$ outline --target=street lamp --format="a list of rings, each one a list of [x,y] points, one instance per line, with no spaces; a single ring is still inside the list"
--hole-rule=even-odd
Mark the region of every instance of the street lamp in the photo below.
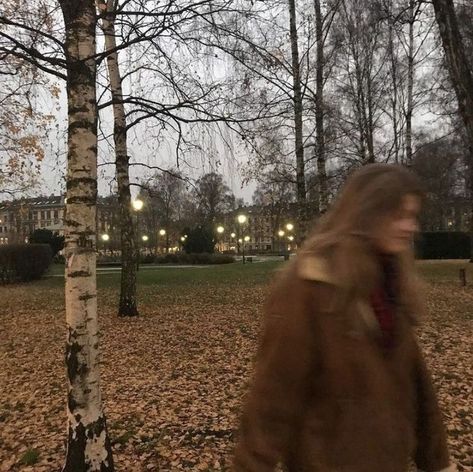
[[[278,234],[279,240],[279,250],[282,251],[283,251],[283,245],[282,238],[284,237],[285,233],[282,229],[280,229],[277,234]]]
[[[136,233],[135,237],[136,245],[136,258],[137,270],[139,270],[140,259],[141,253],[141,249],[139,240],[138,236],[139,230],[139,213],[143,208],[144,204],[143,200],[142,200],[138,198],[132,201],[132,207],[133,209],[136,213]]]
[[[110,239],[110,236],[107,234],[105,233],[101,235],[101,240],[103,241],[104,245],[104,253],[106,256],[106,245]]]
[[[242,231],[242,227],[247,221],[247,216],[243,214],[239,214],[237,217],[237,220],[239,224],[239,233],[240,235]],[[244,245],[244,243],[242,246],[242,261],[244,265],[245,263]],[[239,241],[240,243],[240,238]]]
[[[286,224],[286,228],[288,231],[292,231],[294,229],[294,225],[292,223],[288,223]]]
[[[160,235],[158,236],[164,237],[166,234],[166,230],[164,229],[160,229],[158,233]]]
[[[218,225],[216,229],[218,235],[217,240],[218,244],[219,252],[222,252],[222,245],[221,236],[224,232],[224,228],[222,225]]]
[[[144,205],[144,202],[140,199],[135,199],[132,203],[133,209],[136,211],[141,211]]]
[[[243,224],[245,224],[247,220],[247,216],[243,214],[239,214],[241,215],[238,215],[237,219],[238,223],[242,225]]]
[[[147,250],[146,244],[149,239],[150,238],[146,235],[142,235],[142,237],[141,238],[144,244],[143,245],[145,249],[145,255],[148,251]]]

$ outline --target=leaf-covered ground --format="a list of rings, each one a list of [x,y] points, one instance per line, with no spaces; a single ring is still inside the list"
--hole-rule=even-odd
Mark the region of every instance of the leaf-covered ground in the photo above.
[[[108,274],[99,276],[99,298],[103,361],[102,380],[104,399],[117,470],[125,472],[152,471],[221,471],[229,469],[240,405],[251,371],[260,325],[260,310],[269,278],[278,265],[268,262],[263,263],[199,269],[162,269],[154,271],[140,271],[141,317],[133,319],[118,319],[115,314],[118,274]],[[65,430],[64,309],[61,277],[53,277],[35,284],[0,289],[0,471],[59,471],[65,452]],[[471,288],[461,289],[457,280],[459,263],[422,264],[422,270],[430,282],[427,288],[427,297],[431,314],[419,331],[422,344],[433,373],[447,422],[452,453],[461,471],[473,470],[472,335],[473,305],[473,269]]]

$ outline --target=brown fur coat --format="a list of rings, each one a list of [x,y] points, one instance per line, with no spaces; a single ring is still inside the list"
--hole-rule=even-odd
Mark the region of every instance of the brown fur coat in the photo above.
[[[406,472],[411,458],[415,460],[417,467],[427,472],[436,472],[449,466],[449,457],[443,424],[435,393],[412,327],[412,314],[402,309],[396,314],[395,347],[384,353],[379,342],[379,326],[370,305],[358,297],[349,295],[337,281],[329,262],[319,257],[303,256],[289,266],[273,288],[266,306],[266,320],[253,383],[244,410],[234,465],[237,472],[273,472],[280,463],[290,472]]]

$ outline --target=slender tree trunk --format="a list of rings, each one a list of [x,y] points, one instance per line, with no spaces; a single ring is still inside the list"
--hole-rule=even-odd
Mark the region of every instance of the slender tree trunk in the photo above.
[[[374,121],[373,117],[374,113],[373,108],[372,78],[368,74],[367,81],[367,105],[368,105],[366,121],[366,136],[368,151],[368,163],[375,163],[374,144]]]
[[[135,230],[133,222],[129,181],[129,158],[127,148],[127,131],[121,79],[117,52],[113,52],[107,56],[107,62],[111,94],[113,102],[114,124],[114,138],[116,165],[116,173],[118,188],[118,196],[120,211],[121,257],[122,268],[119,306],[118,311],[118,316],[137,316],[136,284],[137,258],[138,245],[135,238]],[[114,0],[98,0],[98,6],[101,13],[105,14],[102,19],[106,50],[114,50],[116,46],[114,7]]]
[[[397,56],[396,55],[394,45],[394,30],[392,21],[389,19],[389,37],[388,44],[390,60],[391,64],[390,64],[392,83],[392,96],[391,103],[392,123],[394,144],[393,142],[394,150],[394,159],[397,164],[400,160],[400,134],[398,116],[398,97],[399,93],[398,74]]]
[[[409,7],[409,25],[408,48],[408,62],[407,81],[408,79],[407,88],[407,98],[406,121],[406,166],[412,166],[412,157],[413,153],[412,148],[412,127],[413,105],[414,75],[414,34],[415,12],[415,4],[416,0],[410,0]]]
[[[316,58],[317,62],[316,71],[316,101],[315,105],[316,137],[317,170],[318,182],[318,194],[319,200],[318,204],[320,213],[325,213],[328,206],[328,191],[326,165],[324,120],[325,116],[324,103],[324,68],[325,64],[324,49],[323,17],[320,0],[314,0],[316,35]]]
[[[68,399],[67,406],[68,430],[67,453],[63,472],[110,472],[114,470],[112,454],[100,392],[99,343],[97,312],[96,281],[96,211],[97,189],[97,112],[95,83],[96,77],[96,64],[93,58],[95,51],[95,32],[96,20],[94,0],[67,1],[61,0],[66,32],[65,51],[67,63],[68,138],[67,195],[65,226],[66,240],[65,253],[66,257],[65,286],[67,333],[66,358],[68,385]]]
[[[307,219],[306,210],[306,193],[305,170],[303,136],[303,100],[301,83],[300,68],[296,14],[296,7],[295,0],[288,0],[289,11],[290,15],[290,31],[292,64],[293,86],[294,121],[295,129],[296,178],[296,185],[298,208],[298,236],[300,241],[304,238],[306,230],[306,223]]]
[[[470,222],[471,258],[473,262],[473,72],[470,70],[464,46],[460,32],[453,2],[452,0],[433,0],[433,4],[437,21],[439,28],[448,67],[451,79],[458,101],[459,111],[465,126],[469,149],[467,162],[468,166],[470,209]]]

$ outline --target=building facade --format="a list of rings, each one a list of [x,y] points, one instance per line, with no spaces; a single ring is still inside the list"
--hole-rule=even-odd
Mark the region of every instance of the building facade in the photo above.
[[[65,197],[61,195],[55,196],[19,199],[0,203],[0,244],[10,244],[23,243],[27,242],[30,234],[38,229],[46,229],[51,231],[60,235],[64,235],[65,204]],[[116,206],[108,197],[99,199],[97,205],[97,234],[117,233],[118,223],[118,216]]]

